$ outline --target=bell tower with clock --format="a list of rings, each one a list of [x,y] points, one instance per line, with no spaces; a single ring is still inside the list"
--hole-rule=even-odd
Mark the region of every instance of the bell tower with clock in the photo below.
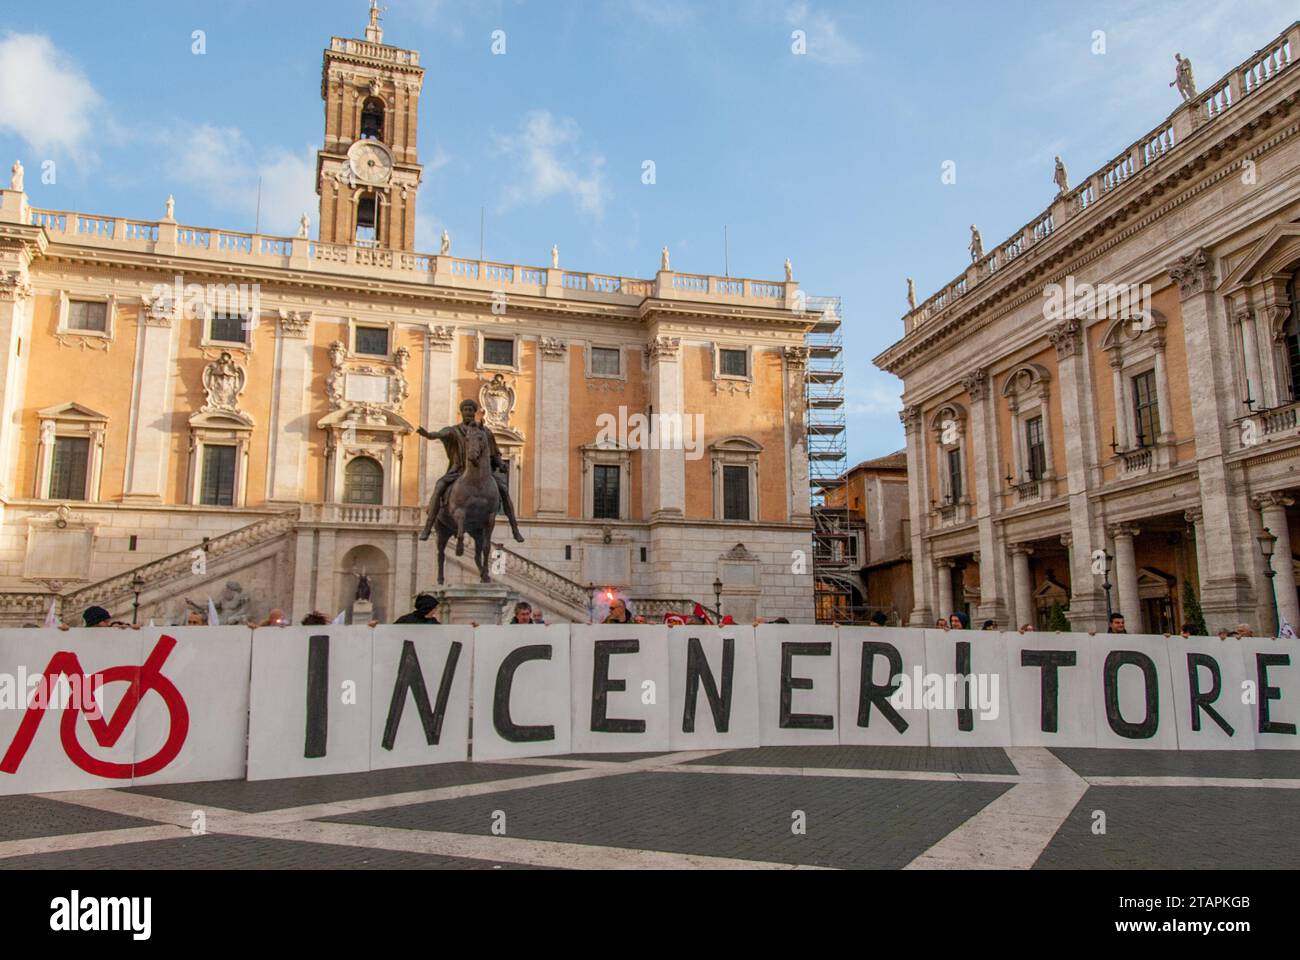
[[[372,0],[364,40],[334,37],[324,55],[321,93],[325,104],[325,133],[323,149],[318,152],[317,191],[320,199],[319,238],[322,242],[364,245],[403,251],[414,250],[416,198],[424,169],[418,164],[417,147],[418,104],[424,76],[417,52],[384,44],[378,1]]]

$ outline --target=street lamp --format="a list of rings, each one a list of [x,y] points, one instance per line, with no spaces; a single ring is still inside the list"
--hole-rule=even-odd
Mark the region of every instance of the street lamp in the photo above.
[[[715,609],[719,624],[722,620],[721,593],[723,585],[720,579],[715,579],[713,586],[715,597]]]
[[[1112,584],[1109,577],[1112,557],[1107,553],[1103,551],[1103,587],[1106,599],[1107,617],[1107,625],[1109,629],[1110,622],[1113,612],[1111,597]]]
[[[133,615],[132,624],[137,626],[138,622],[139,602],[140,596],[146,584],[140,574],[136,573],[133,577],[130,583],[134,596],[133,605]]]
[[[1281,624],[1278,609],[1275,580],[1276,572],[1271,564],[1277,539],[1268,528],[1264,528],[1263,533],[1257,537],[1265,563],[1265,572],[1269,582],[1269,590],[1272,597],[1275,624],[1279,633]]]

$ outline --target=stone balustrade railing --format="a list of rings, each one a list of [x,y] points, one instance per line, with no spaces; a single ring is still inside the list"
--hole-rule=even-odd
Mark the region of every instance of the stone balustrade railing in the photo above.
[[[331,49],[336,52],[373,59],[412,66],[419,66],[419,52],[411,50],[406,50],[388,45],[355,39],[334,37],[331,41]]]
[[[638,305],[647,298],[743,305],[780,309],[799,308],[798,283],[676,273],[662,270],[653,279],[625,277],[393,250],[369,244],[335,244],[298,237],[282,237],[181,225],[173,220],[145,221],[25,207],[21,202],[0,208],[0,220],[15,218],[13,208],[27,210],[25,222],[43,228],[51,242],[75,244],[95,248],[190,258],[210,262],[359,276],[404,282],[564,299]]]
[[[1219,119],[1293,65],[1300,52],[1300,21],[1261,50],[1225,75],[1110,162],[1087,177],[1075,189],[1056,199],[1050,208],[903,317],[905,333],[911,333],[953,305],[981,281],[996,274],[1052,236],[1063,224],[1087,213],[1124,189],[1140,172],[1174,152],[1197,130]]]
[[[325,503],[321,504],[304,504],[300,507],[298,520],[305,524],[360,526],[368,527],[379,526],[396,526],[417,527],[423,524],[423,508],[356,504]]]

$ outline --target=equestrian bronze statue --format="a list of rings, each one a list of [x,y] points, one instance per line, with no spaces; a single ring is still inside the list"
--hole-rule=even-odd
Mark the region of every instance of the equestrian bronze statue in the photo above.
[[[438,584],[444,584],[445,545],[453,536],[457,538],[456,555],[463,556],[465,535],[469,535],[475,542],[475,561],[483,583],[491,582],[489,567],[493,533],[498,512],[504,509],[516,541],[524,542],[509,494],[505,465],[492,432],[477,420],[478,402],[468,398],[460,404],[462,422],[436,432],[420,427],[418,432],[424,438],[443,442],[451,467],[437,483],[431,500],[421,540],[429,540],[436,525],[438,532]]]

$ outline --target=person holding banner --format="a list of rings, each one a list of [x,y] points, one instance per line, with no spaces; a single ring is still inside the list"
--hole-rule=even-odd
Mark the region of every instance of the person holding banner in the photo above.
[[[440,621],[436,618],[435,611],[439,604],[438,599],[431,594],[423,593],[416,597],[414,611],[397,619],[395,623],[401,625],[417,624],[428,625],[440,625]]]

